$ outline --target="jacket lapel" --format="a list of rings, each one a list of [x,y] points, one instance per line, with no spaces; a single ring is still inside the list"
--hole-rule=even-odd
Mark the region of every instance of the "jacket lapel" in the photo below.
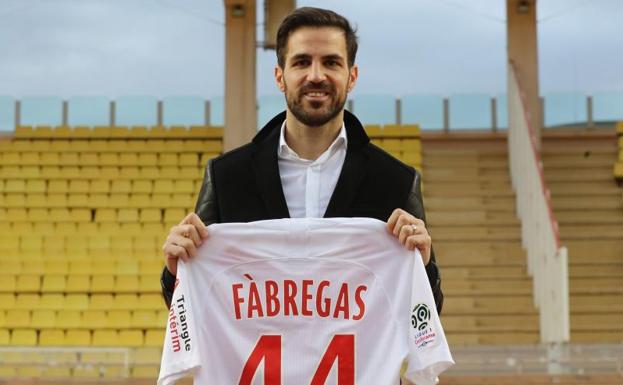
[[[255,180],[258,187],[258,191],[265,205],[268,215],[268,219],[289,218],[289,213],[282,186],[278,166],[278,159],[277,152],[279,141],[279,134],[281,125],[285,119],[285,112],[278,115],[265,125],[253,140],[255,150],[252,156]]]
[[[344,163],[337,183],[326,210],[324,217],[334,217],[345,216],[357,194],[367,170],[368,155],[365,150],[365,146],[369,141],[363,127],[356,117],[346,110],[344,112],[344,121],[347,133],[348,143],[347,151]]]

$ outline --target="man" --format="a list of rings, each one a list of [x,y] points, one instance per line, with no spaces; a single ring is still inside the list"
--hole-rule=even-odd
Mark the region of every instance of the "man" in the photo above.
[[[356,64],[357,37],[349,22],[343,17],[331,11],[306,7],[296,10],[284,19],[277,34],[277,64],[274,74],[277,85],[285,95],[288,109],[274,118],[254,137],[251,143],[229,152],[209,162],[195,210],[171,229],[163,247],[166,265],[161,278],[164,299],[169,307],[174,285],[178,258],[186,261],[196,255],[197,247],[209,237],[204,224],[231,222],[243,222],[291,217],[369,217],[387,221],[387,229],[409,250],[420,249],[438,310],[441,311],[443,300],[439,275],[426,226],[420,186],[421,178],[417,172],[370,143],[361,123],[344,108],[348,93],[354,88],[358,77],[358,68]]]

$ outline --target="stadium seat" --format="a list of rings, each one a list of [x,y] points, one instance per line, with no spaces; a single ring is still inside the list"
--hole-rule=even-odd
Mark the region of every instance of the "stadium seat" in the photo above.
[[[57,313],[56,325],[60,328],[72,329],[81,327],[82,323],[82,312],[78,310],[62,310]]]
[[[100,347],[116,347],[120,346],[119,333],[115,330],[94,330],[93,335],[92,345]]]
[[[36,330],[26,329],[16,329],[12,331],[9,345],[18,346],[33,346],[37,344],[37,334]]]

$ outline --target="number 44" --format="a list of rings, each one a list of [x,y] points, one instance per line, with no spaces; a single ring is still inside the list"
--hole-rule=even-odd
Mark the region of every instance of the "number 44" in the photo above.
[[[250,385],[261,361],[264,360],[264,385],[282,385],[281,372],[282,355],[281,352],[281,335],[265,335],[261,336],[246,362],[242,371],[239,385]],[[331,369],[336,359],[338,363],[337,369],[338,385],[354,385],[354,370],[355,366],[354,357],[354,335],[338,335],[333,337],[320,361],[320,362],[312,379],[310,385],[324,385]]]

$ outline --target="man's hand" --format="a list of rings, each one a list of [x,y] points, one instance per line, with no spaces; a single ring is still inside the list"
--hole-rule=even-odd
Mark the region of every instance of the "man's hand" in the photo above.
[[[425,226],[424,222],[405,211],[401,209],[395,209],[387,221],[387,230],[397,237],[400,243],[409,250],[413,250],[416,248],[420,251],[425,266],[430,262],[431,246],[432,241]]]
[[[190,213],[177,225],[172,227],[162,248],[164,253],[166,266],[170,273],[176,276],[178,258],[181,258],[185,262],[196,255],[197,249],[208,236],[208,232],[205,226],[199,217],[194,213]]]

